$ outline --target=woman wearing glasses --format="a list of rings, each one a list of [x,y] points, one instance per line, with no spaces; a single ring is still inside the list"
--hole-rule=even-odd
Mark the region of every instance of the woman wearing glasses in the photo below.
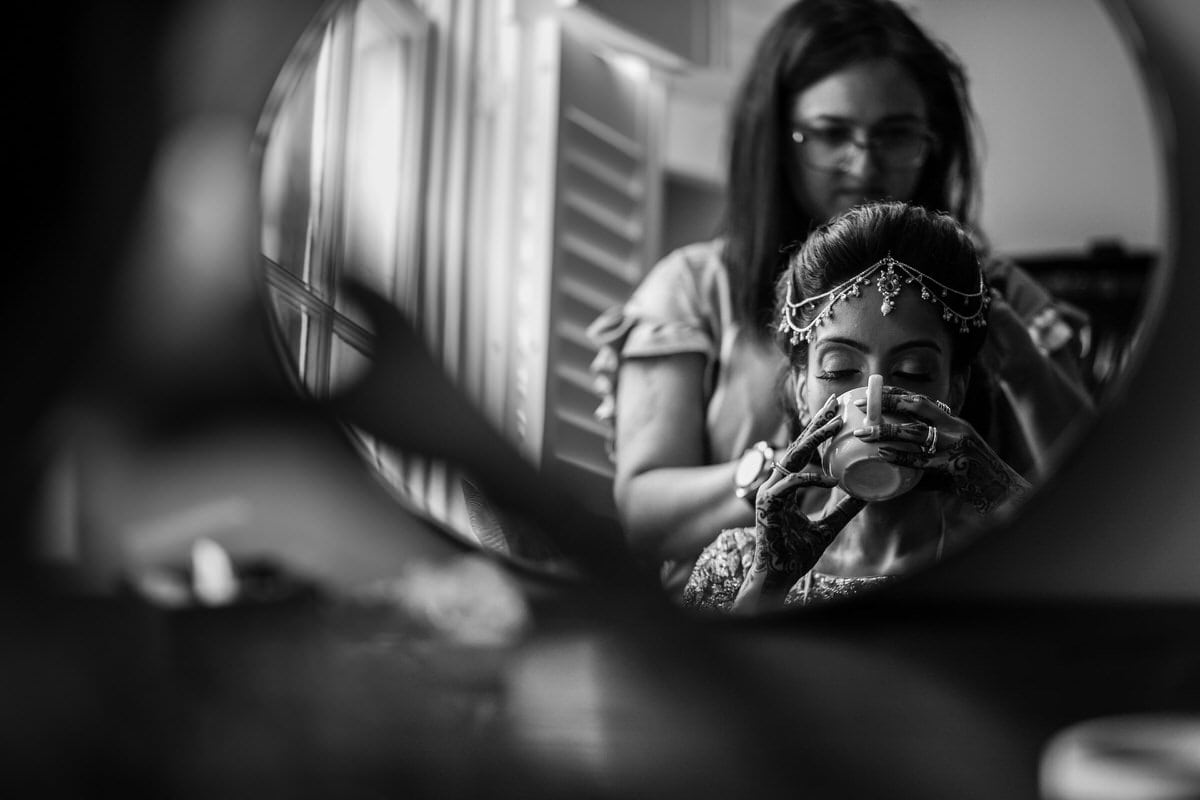
[[[972,230],[978,180],[965,75],[955,57],[931,38],[892,0],[801,0],[782,11],[761,40],[732,107],[724,228],[719,239],[684,247],[657,263],[626,305],[605,314],[590,329],[601,350],[594,367],[606,399],[598,413],[613,419],[616,469],[615,498],[631,546],[648,559],[663,564],[664,586],[678,598],[699,552],[720,530],[752,524],[756,489],[769,477],[773,451],[793,438],[796,412],[784,407],[785,360],[770,339],[774,284],[785,263],[782,251],[804,240],[812,229],[859,203],[890,198],[949,213]],[[1059,434],[1091,410],[1072,360],[1072,330],[1043,288],[1013,265],[998,261],[986,267],[994,291],[989,340],[961,410],[1004,461],[1033,478]]]

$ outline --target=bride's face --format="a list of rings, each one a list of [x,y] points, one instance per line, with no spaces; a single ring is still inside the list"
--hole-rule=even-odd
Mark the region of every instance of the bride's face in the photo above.
[[[850,297],[836,303],[834,315],[812,331],[808,345],[808,360],[803,386],[809,409],[816,410],[830,397],[867,384],[868,377],[875,373],[883,375],[885,385],[899,387],[945,402],[956,410],[965,392],[966,375],[952,370],[953,335],[938,313],[936,305],[921,301],[915,291],[902,290],[889,314],[881,314],[882,297],[873,283],[858,297]]]

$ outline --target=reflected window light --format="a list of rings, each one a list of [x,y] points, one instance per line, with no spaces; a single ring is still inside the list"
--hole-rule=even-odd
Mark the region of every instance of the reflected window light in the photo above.
[[[632,81],[645,82],[650,79],[650,66],[645,59],[632,53],[609,51],[600,56],[614,71]]]

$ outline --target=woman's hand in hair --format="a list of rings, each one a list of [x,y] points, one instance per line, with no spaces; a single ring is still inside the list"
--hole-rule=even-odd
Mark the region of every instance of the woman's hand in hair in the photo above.
[[[968,422],[950,413],[947,407],[925,396],[894,387],[885,387],[883,394],[883,411],[908,416],[912,422],[871,426],[855,431],[855,436],[867,442],[916,444],[920,451],[881,446],[878,453],[891,463],[917,468],[940,475],[952,491],[972,504],[980,514],[986,514],[1016,498],[1030,487],[1029,483],[999,457]]]
[[[1044,308],[1040,315],[1027,324],[1004,298],[994,292],[989,312],[988,335],[979,356],[980,364],[996,381],[1013,410],[1028,447],[1038,460],[1036,466],[1040,474],[1048,468],[1045,458],[1069,432],[1089,423],[1094,417],[1094,403],[1083,381],[1082,363],[1078,357],[1076,334],[1066,324],[1057,304]],[[1062,333],[1032,332],[1040,325],[1048,325],[1053,329],[1067,328],[1069,335],[1066,343],[1060,342]]]
[[[758,491],[756,502],[756,543],[753,565],[732,607],[739,611],[755,611],[781,606],[789,589],[814,566],[829,545],[850,519],[862,509],[866,502],[848,496],[823,518],[812,520],[802,510],[803,490],[812,487],[832,488],[837,481],[818,472],[803,472],[818,446],[836,434],[842,425],[840,410],[835,397],[831,397],[816,414],[800,435],[777,460],[770,476]]]

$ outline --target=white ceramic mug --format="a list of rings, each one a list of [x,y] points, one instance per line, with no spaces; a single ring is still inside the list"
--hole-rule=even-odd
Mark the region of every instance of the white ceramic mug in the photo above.
[[[822,467],[826,473],[837,480],[840,487],[849,494],[867,501],[878,501],[894,498],[912,489],[921,478],[921,471],[915,468],[897,465],[882,458],[878,453],[881,443],[862,441],[852,433],[856,429],[886,422],[901,423],[908,420],[883,413],[882,406],[883,379],[881,375],[871,375],[866,386],[847,391],[838,397],[844,427],[832,438],[823,444]],[[919,451],[920,447],[911,443],[889,442],[887,446],[893,449]],[[867,401],[865,409],[860,409],[854,402],[863,398]]]

